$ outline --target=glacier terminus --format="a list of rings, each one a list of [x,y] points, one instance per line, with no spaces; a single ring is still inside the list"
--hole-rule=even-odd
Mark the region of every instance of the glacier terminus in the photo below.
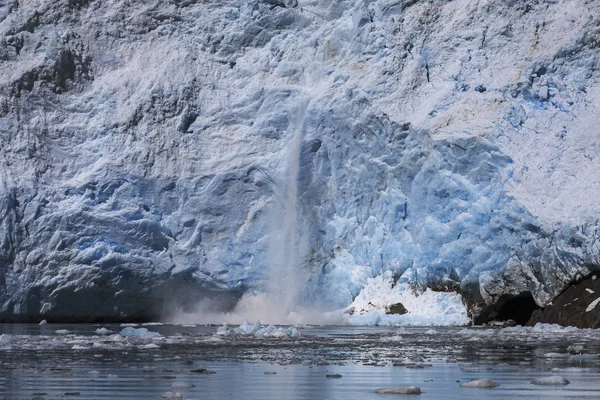
[[[600,2],[581,0],[129,0],[0,0],[0,320],[5,322],[157,320],[176,315],[229,312],[246,304],[271,304],[290,314],[311,310],[324,315],[337,311],[348,323],[454,325],[489,321],[502,314],[505,303],[521,299],[543,309],[568,287],[600,271]],[[398,303],[404,315],[388,313]]]

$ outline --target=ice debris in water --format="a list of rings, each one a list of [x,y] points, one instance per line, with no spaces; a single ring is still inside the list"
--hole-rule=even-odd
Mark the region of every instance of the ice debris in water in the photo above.
[[[173,382],[171,385],[172,388],[193,388],[197,386],[193,384],[188,382]]]
[[[460,384],[460,387],[471,388],[491,388],[499,386],[497,383],[489,379],[475,379],[477,380],[472,380],[468,382]]]
[[[561,376],[556,375],[554,376],[539,378],[534,379],[531,383],[535,385],[566,385],[570,383],[568,380]]]
[[[66,329],[62,329],[60,330],[56,330],[55,333],[61,335],[66,335],[70,333],[70,331]]]
[[[11,336],[8,334],[4,334],[0,335],[0,345],[5,345],[10,343],[11,341]]]
[[[231,334],[231,329],[230,329],[228,324],[226,323],[218,327],[216,334],[216,335],[225,336]]]
[[[96,329],[96,334],[101,335],[107,335],[112,333],[113,331],[108,329],[104,327]]]
[[[139,346],[140,349],[146,349],[150,350],[154,349],[158,349],[161,347],[156,344],[152,343],[148,344]]]
[[[162,398],[173,399],[180,399],[182,398],[182,394],[178,392],[167,391],[161,396]]]
[[[250,323],[246,320],[244,320],[242,324],[237,328],[234,329],[234,333],[239,334],[250,334],[254,333],[260,329],[261,325],[260,321],[257,321],[254,325]]]
[[[121,330],[120,335],[124,337],[137,337],[146,339],[151,338],[157,338],[163,336],[159,333],[150,331],[146,328],[138,328],[128,327]]]
[[[415,386],[407,386],[409,387],[387,388],[382,388],[376,389],[375,393],[382,394],[400,394],[415,395],[419,395],[421,394],[421,390],[419,387]]]
[[[286,328],[278,328],[273,325],[271,325],[264,327],[259,320],[254,324],[250,323],[246,319],[239,327],[232,329],[226,324],[224,324],[217,329],[216,335],[223,336],[227,336],[232,334],[250,336],[248,335],[253,335],[258,338],[272,337],[277,338],[282,338],[286,337],[293,338],[301,336],[298,330],[295,326],[293,326]]]
[[[39,325],[42,326],[40,325],[45,325],[49,323],[44,319],[42,321],[40,321]]]

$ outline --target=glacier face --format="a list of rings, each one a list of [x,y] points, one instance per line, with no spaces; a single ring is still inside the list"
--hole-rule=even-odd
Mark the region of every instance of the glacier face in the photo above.
[[[600,268],[600,131],[600,4],[587,1],[426,0],[170,1],[17,0],[0,5],[0,316],[4,321],[45,318],[81,320],[147,318],[209,298],[230,305],[244,292],[266,289],[274,211],[286,196],[285,171],[301,102],[308,100],[299,152],[298,205],[298,269],[302,271],[301,303],[331,309],[349,306],[371,278],[391,275],[398,281],[423,292],[427,286],[462,291],[475,317],[505,296],[529,292],[543,306],[578,276]]]

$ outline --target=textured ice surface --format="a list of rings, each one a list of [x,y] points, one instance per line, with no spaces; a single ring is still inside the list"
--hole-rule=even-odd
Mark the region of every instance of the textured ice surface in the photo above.
[[[220,304],[234,301],[240,293],[266,290],[272,209],[285,198],[283,173],[300,100],[308,99],[299,159],[298,206],[299,270],[307,282],[299,296],[304,305],[329,309],[348,307],[371,279],[390,273],[421,293],[427,287],[459,287],[482,306],[504,295],[530,291],[541,306],[577,276],[599,267],[600,120],[599,49],[600,3],[581,0],[555,2],[490,0],[354,1],[245,2],[240,0],[189,2],[69,2],[50,0],[43,2],[10,2],[0,7],[0,315],[1,319],[74,320],[149,318],[180,306],[190,307],[205,296]]]

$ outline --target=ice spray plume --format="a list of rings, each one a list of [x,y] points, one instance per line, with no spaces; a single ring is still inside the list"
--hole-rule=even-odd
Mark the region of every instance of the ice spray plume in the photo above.
[[[267,305],[271,318],[276,322],[287,322],[297,303],[297,298],[303,282],[301,270],[301,255],[304,248],[298,234],[299,228],[299,212],[298,179],[299,175],[301,147],[304,129],[304,122],[309,101],[305,98],[298,101],[293,137],[287,146],[286,163],[283,184],[283,195],[280,201],[274,206],[271,236],[269,247],[269,279],[266,292]]]

